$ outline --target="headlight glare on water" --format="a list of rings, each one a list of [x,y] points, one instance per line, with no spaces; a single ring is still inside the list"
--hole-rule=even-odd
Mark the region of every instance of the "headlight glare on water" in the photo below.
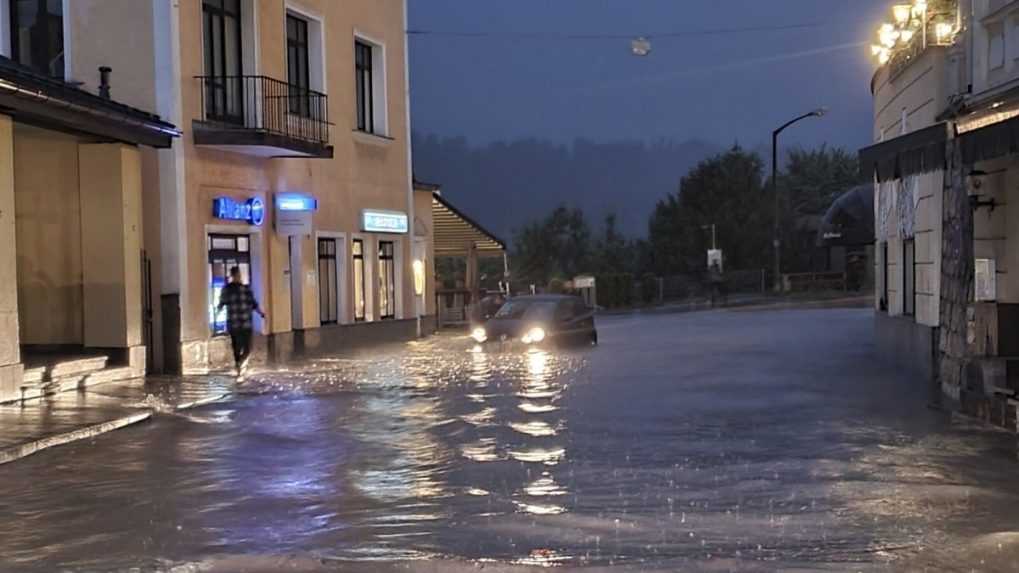
[[[471,336],[477,343],[484,343],[487,339],[487,334],[484,328],[478,327],[472,331]]]

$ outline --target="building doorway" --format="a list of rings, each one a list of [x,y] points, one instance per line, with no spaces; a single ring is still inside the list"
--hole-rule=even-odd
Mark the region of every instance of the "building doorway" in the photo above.
[[[247,285],[251,284],[251,244],[250,235],[211,234],[208,237],[209,269],[211,278],[209,288],[209,317],[210,329],[213,336],[224,335],[227,330],[227,311],[218,309],[221,291],[229,282],[231,269],[236,266],[240,269],[242,282]]]

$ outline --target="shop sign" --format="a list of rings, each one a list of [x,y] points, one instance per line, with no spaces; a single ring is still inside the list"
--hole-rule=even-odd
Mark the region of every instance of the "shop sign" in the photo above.
[[[213,216],[218,219],[237,221],[243,221],[259,227],[264,221],[265,215],[265,208],[261,199],[256,197],[243,202],[238,201],[228,197],[219,197],[214,199],[213,204]]]
[[[275,227],[278,234],[285,236],[301,236],[313,234],[313,214],[317,207],[317,202],[313,197],[292,193],[276,194],[275,201]]]
[[[406,234],[409,228],[409,224],[408,217],[405,213],[393,211],[369,210],[362,211],[362,229],[364,232]]]
[[[708,269],[712,269],[716,264],[720,272],[723,268],[723,251],[719,249],[709,249],[707,252],[707,263]]]

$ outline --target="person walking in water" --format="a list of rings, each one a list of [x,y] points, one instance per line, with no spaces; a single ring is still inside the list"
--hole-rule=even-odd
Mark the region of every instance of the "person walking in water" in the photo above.
[[[230,282],[221,292],[218,310],[227,309],[227,329],[230,335],[237,374],[239,377],[245,374],[250,356],[253,330],[253,312],[258,312],[264,320],[267,316],[260,308],[252,290],[249,286],[243,283],[240,267],[235,266],[230,269]]]

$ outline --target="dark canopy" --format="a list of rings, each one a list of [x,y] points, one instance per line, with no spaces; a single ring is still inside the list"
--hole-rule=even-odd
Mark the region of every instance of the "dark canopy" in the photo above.
[[[818,245],[823,246],[859,246],[874,243],[875,237],[874,184],[865,184],[853,188],[838,197],[832,204],[822,219],[818,234]]]

